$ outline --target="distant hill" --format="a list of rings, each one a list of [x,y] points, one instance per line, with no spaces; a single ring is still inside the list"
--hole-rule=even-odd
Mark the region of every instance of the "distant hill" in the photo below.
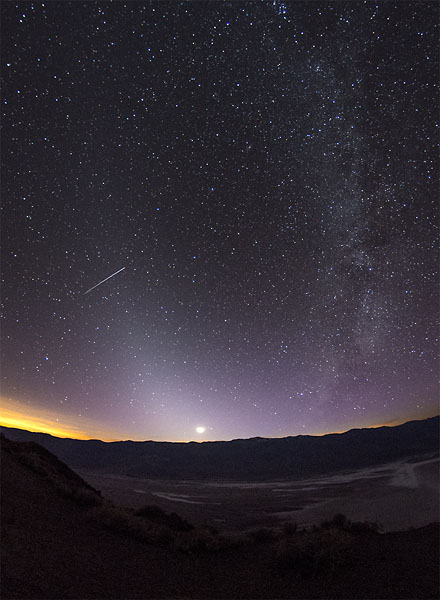
[[[178,479],[193,479],[262,480],[284,478],[299,478],[322,475],[337,471],[361,468],[419,454],[438,451],[440,416],[424,420],[408,422],[399,426],[362,429],[354,429],[341,434],[330,434],[322,436],[301,436],[271,439],[263,438],[241,439],[226,442],[180,443],[146,441],[142,442],[125,441],[117,442],[104,442],[97,440],[79,440],[58,438],[51,435],[4,427],[0,429],[9,439],[20,441],[34,441],[47,449],[71,467],[136,477]]]

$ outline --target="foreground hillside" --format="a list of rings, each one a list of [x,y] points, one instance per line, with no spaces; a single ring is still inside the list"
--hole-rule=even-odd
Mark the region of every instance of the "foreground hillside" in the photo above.
[[[134,513],[111,505],[97,492],[46,450],[33,443],[16,443],[3,438],[1,451],[2,501],[2,599],[117,598],[121,599],[172,598],[388,598],[409,599],[436,598],[438,594],[438,525],[434,524],[417,530],[379,535],[371,524],[351,524],[340,516],[310,531],[296,531],[292,524],[279,531],[261,529],[237,536],[222,535],[209,528],[193,527],[176,515],[169,515],[157,508],[147,507]]]
[[[342,434],[331,434],[323,436],[299,436],[275,439],[257,438],[225,442],[183,443],[153,442],[133,442],[129,441],[106,443],[96,440],[59,439],[51,435],[1,427],[6,436],[17,441],[34,441],[46,448],[71,467],[134,477],[173,479],[194,479],[263,480],[281,478],[304,478],[344,470],[358,469],[399,459],[408,456],[438,451],[440,439],[439,434],[440,416],[420,421],[413,421],[394,427],[383,427],[371,429],[354,429]]]

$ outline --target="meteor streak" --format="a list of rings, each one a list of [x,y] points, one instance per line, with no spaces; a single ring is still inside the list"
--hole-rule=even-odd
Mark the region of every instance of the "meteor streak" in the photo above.
[[[87,294],[100,285],[109,279],[113,277],[119,273],[120,272],[122,271],[127,267],[123,267],[117,271],[101,281],[86,291],[83,295],[85,295]]]

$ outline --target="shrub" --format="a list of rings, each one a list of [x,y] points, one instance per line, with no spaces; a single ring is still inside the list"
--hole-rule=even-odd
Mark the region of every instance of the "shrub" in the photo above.
[[[139,509],[135,510],[135,515],[153,520],[159,518],[164,518],[166,515],[165,511],[157,505],[145,505]]]
[[[352,522],[350,527],[350,531],[354,533],[360,534],[367,533],[378,533],[384,528],[381,524],[377,522],[370,522],[364,521],[366,522]]]
[[[73,501],[77,505],[85,507],[94,507],[99,506],[104,502],[100,494],[90,489],[71,486],[61,483],[56,484],[56,489],[63,497]]]
[[[303,576],[309,576],[321,570],[328,569],[333,572],[338,567],[346,563],[349,557],[349,551],[352,545],[352,537],[349,533],[336,528],[331,529],[315,530],[307,532],[301,532],[300,534],[282,539],[279,544],[276,555],[278,565],[284,568],[289,568],[298,569]]]
[[[175,549],[185,553],[194,554],[209,552],[214,552],[220,550],[220,542],[218,537],[214,537],[205,529],[198,529],[188,533],[178,536],[175,540],[174,545]]]
[[[174,548],[179,551],[189,554],[215,553],[245,546],[249,540],[243,534],[232,532],[224,534],[212,533],[205,526],[200,528],[196,528],[192,531],[178,534],[174,541]]]
[[[349,528],[350,522],[344,514],[339,513],[335,515],[334,516],[331,521],[332,526],[333,526],[339,529]]]
[[[296,522],[290,521],[289,522],[285,522],[283,526],[283,531],[284,535],[289,536],[293,535],[297,532],[298,526]]]
[[[174,544],[175,549],[185,553],[194,554],[202,553],[208,551],[211,541],[206,534],[197,534],[199,535],[184,536],[177,538]]]
[[[168,527],[174,531],[184,532],[193,530],[194,526],[174,512],[170,513],[167,513],[157,505],[147,505],[133,512],[135,515],[149,521]]]
[[[89,512],[89,520],[99,526],[114,532],[152,544],[164,544],[170,542],[173,538],[171,532],[165,528],[160,526],[146,523],[143,519],[137,517],[129,511],[111,504],[107,502]]]
[[[319,542],[315,556],[315,569],[328,568],[333,572],[337,566],[338,567],[346,563],[349,555],[348,551],[352,546],[352,537],[349,533],[342,530],[335,529],[331,529],[326,532],[324,532]]]
[[[364,521],[366,522],[352,522],[344,514],[337,514],[329,521],[323,521],[321,524],[321,529],[338,529],[342,531],[347,531],[360,534],[365,533],[377,533],[382,527],[379,523]]]
[[[211,535],[215,536],[219,534],[219,530],[215,527],[211,525],[207,524],[205,524],[201,526],[208,531]]]
[[[226,549],[237,548],[242,547],[249,543],[249,538],[246,538],[242,533],[238,532],[230,532],[218,535],[217,539],[220,549]]]
[[[273,529],[265,528],[260,528],[251,530],[246,533],[254,542],[259,543],[266,543],[274,541],[277,537]]]
[[[333,528],[344,530],[350,528],[351,523],[344,514],[338,514],[334,515],[332,519],[328,521],[323,521],[320,526],[322,529],[326,529]]]

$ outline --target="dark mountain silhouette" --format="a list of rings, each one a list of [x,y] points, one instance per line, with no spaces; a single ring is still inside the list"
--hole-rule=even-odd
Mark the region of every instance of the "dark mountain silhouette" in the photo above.
[[[424,420],[408,422],[398,426],[351,430],[341,434],[330,434],[322,436],[301,436],[271,439],[263,438],[241,439],[224,442],[176,443],[147,441],[143,442],[124,441],[108,443],[96,440],[79,440],[58,438],[50,435],[3,427],[1,429],[8,438],[19,441],[35,441],[73,468],[137,477],[176,479],[204,479],[261,480],[283,478],[298,478],[321,475],[343,470],[358,469],[415,455],[439,451],[439,416]]]
[[[419,599],[437,597],[438,589],[439,532],[437,523],[412,531],[378,534],[367,524],[351,524],[340,516],[312,530],[296,532],[293,526],[282,531],[260,530],[236,540],[198,529],[175,527],[176,519],[170,520],[158,508],[150,507],[136,513],[111,505],[79,477],[46,450],[33,443],[12,442],[2,437],[1,442],[1,596],[4,600],[117,598],[124,599],[171,598],[204,598],[208,599],[257,598]]]

